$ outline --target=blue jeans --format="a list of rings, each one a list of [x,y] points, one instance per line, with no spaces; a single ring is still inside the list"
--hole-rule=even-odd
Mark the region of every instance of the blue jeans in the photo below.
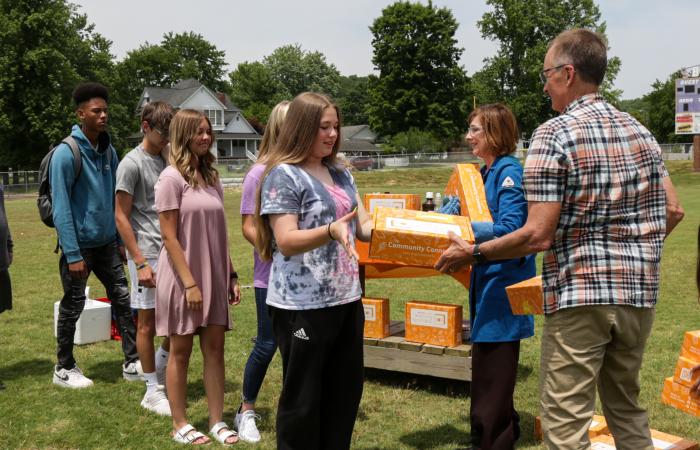
[[[266,302],[267,288],[259,288],[255,287],[255,295],[257,314],[257,335],[256,342],[245,366],[242,391],[243,402],[248,403],[255,403],[260,389],[268,368],[277,348],[277,343],[273,333],[272,321],[268,313]]]

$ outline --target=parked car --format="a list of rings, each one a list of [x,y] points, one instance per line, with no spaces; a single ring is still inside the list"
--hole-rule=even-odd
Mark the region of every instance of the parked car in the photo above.
[[[374,159],[370,157],[361,156],[358,156],[350,158],[350,162],[355,169],[360,171],[369,170],[373,167]]]

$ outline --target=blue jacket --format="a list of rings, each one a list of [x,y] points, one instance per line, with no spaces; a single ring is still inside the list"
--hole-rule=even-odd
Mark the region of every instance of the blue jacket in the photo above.
[[[71,134],[77,142],[82,156],[82,169],[76,181],[75,177],[72,152],[67,144],[61,143],[52,156],[49,169],[54,223],[58,234],[59,243],[68,263],[78,262],[83,259],[80,252],[80,248],[94,248],[108,244],[118,239],[114,215],[115,205],[115,179],[118,162],[117,156],[106,132],[99,135],[98,152],[94,149],[78,125],[74,125]],[[106,152],[112,152],[110,165]]]
[[[536,272],[534,254],[526,257],[508,260],[492,261],[482,264],[476,264],[472,267],[470,291],[470,309],[472,342],[501,342],[518,340],[532,336],[534,332],[534,321],[531,315],[516,316],[512,314],[505,290],[506,286],[534,277]],[[517,159],[511,156],[502,156],[497,158],[489,170],[484,166],[481,171],[484,182],[486,198],[494,222],[473,222],[472,226],[478,244],[514,231],[523,226],[527,218],[527,204],[522,185],[522,167]]]

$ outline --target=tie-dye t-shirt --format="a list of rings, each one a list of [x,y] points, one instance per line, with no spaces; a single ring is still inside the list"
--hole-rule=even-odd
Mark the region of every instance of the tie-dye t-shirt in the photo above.
[[[278,308],[292,310],[304,310],[324,308],[356,301],[361,298],[358,263],[348,255],[342,245],[334,240],[327,244],[304,253],[285,258],[276,248],[273,254],[267,297],[267,304]],[[296,165],[283,164],[274,168],[263,181],[261,209],[261,215],[280,214],[297,214],[299,229],[313,229],[334,221],[357,206],[354,179],[347,170],[328,167],[335,185],[331,189]],[[349,234],[350,242],[354,246],[355,226],[354,221],[350,226]]]

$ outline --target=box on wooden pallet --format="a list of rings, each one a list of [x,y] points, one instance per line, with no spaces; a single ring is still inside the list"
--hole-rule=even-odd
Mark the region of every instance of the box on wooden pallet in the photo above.
[[[661,397],[662,403],[670,406],[692,415],[700,417],[700,398],[694,397],[690,395],[690,388],[681,384],[674,382],[673,377],[669,377],[664,380],[664,386]]]
[[[366,211],[371,215],[377,207],[384,207],[402,209],[417,210],[421,210],[421,199],[419,195],[415,194],[399,194],[377,193],[368,193],[364,195],[364,204]]]
[[[600,435],[608,434],[609,430],[604,416],[598,415],[593,415],[591,423],[589,427],[589,438],[593,438]],[[543,434],[541,424],[541,420],[539,416],[536,416],[535,421],[535,428],[534,432],[536,440],[543,440]]]
[[[462,320],[462,309],[461,305],[455,305],[416,301],[408,301],[405,306],[405,339],[409,341],[448,347],[453,347],[461,344]]]
[[[679,437],[655,430],[651,430],[651,435],[653,444],[655,450],[698,450],[698,443]],[[616,450],[613,437],[610,435],[600,435],[591,439],[591,450]]]
[[[362,297],[365,318],[364,327],[364,337],[381,339],[390,335],[390,311],[389,300],[386,298],[368,298]]]
[[[700,330],[693,331],[689,331],[685,332],[681,352],[681,356],[695,360],[700,361]]]
[[[677,362],[673,380],[674,382],[690,388],[700,379],[700,371],[692,372],[693,367],[700,365],[700,361],[680,356]]]
[[[374,216],[375,225],[372,234],[369,252],[369,258],[426,267],[433,267],[441,255],[449,246],[451,242],[447,233],[451,231],[470,243],[474,242],[471,226],[465,217],[429,212],[378,207],[375,211]]]
[[[542,280],[541,276],[537,276],[530,279],[506,287],[506,291],[513,314],[517,315],[540,314],[544,314],[543,305],[543,301]]]
[[[457,195],[460,199],[460,215],[468,217],[472,221],[483,221],[492,222],[493,220],[486,199],[482,176],[477,166],[473,164],[457,164],[454,169],[446,187],[445,191],[447,195]]]
[[[111,305],[106,303],[90,299],[86,299],[84,308],[76,324],[74,339],[74,344],[79,345],[88,344],[96,342],[110,340],[111,309]],[[60,301],[54,302],[54,336],[57,336],[57,326]]]

